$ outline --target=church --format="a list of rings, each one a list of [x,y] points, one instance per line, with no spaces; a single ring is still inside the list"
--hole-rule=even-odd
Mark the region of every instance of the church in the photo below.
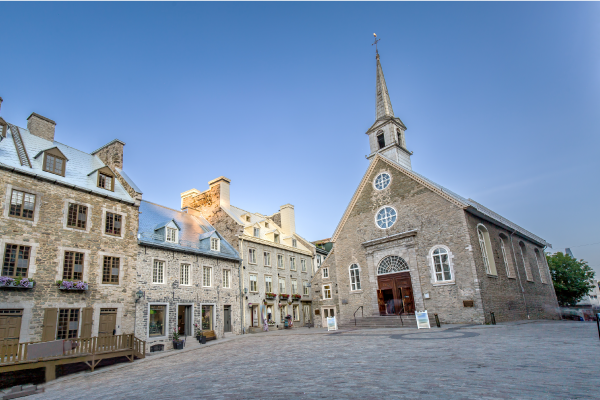
[[[557,301],[544,251],[550,243],[474,201],[458,195],[412,170],[411,163],[412,152],[408,150],[405,136],[406,126],[394,113],[386,84],[378,52],[376,58],[376,121],[366,133],[369,139],[370,153],[367,157],[371,162],[331,238],[333,249],[311,279],[314,320],[316,326],[325,326],[327,317],[336,316],[339,326],[406,326],[415,323],[414,312],[427,310],[430,320],[435,313],[442,323],[486,323],[525,319],[560,319]]]

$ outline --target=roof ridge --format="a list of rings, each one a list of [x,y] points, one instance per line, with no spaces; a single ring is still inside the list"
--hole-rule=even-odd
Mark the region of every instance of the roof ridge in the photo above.
[[[156,203],[143,199],[142,198],[141,202],[145,202],[163,208],[180,213],[192,216],[191,214],[184,213],[184,212],[180,210],[176,210],[169,207],[164,206],[160,204]]]

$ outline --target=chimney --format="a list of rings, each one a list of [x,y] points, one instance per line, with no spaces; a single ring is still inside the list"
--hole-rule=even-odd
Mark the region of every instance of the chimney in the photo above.
[[[103,146],[91,153],[91,155],[96,155],[103,162],[110,167],[114,169],[115,168],[123,169],[123,150],[125,143],[118,139],[114,139],[114,140]]]
[[[27,119],[27,130],[32,134],[39,137],[50,141],[54,141],[55,131],[56,122],[33,112]]]
[[[3,100],[0,96],[0,108],[1,110],[1,105],[3,101]]]
[[[223,176],[220,177],[208,182],[209,186],[209,190],[213,188],[214,186],[219,185],[219,206],[222,208],[229,209],[230,205],[230,184],[231,180]]]
[[[281,219],[281,227],[285,234],[291,235],[295,233],[295,215],[294,206],[290,204],[287,204],[280,207]]]

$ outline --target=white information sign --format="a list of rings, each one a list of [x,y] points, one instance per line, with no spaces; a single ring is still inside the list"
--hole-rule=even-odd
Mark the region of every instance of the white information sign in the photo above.
[[[415,313],[418,330],[423,328],[428,329],[430,328],[430,324],[427,311],[416,311]]]
[[[327,323],[328,331],[333,330],[338,330],[337,323],[335,315],[334,317],[328,317],[327,319]]]

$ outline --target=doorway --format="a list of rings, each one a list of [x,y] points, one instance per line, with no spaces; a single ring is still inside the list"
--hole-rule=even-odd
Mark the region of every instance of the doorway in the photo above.
[[[258,321],[259,315],[258,317],[259,311],[258,305],[253,305],[251,309],[251,319],[252,327],[258,327]]]
[[[100,311],[98,337],[110,336],[114,336],[116,332],[116,326],[117,308],[102,308]]]
[[[322,326],[325,327],[327,326],[327,318],[330,317],[335,317],[335,308],[333,307],[326,307],[322,308]]]
[[[3,341],[4,344],[18,344],[19,342],[23,310],[7,309],[9,310],[0,310],[0,341]]]
[[[224,333],[228,333],[232,332],[231,323],[231,306],[229,305],[225,305],[224,308]]]
[[[389,315],[414,314],[415,310],[414,299],[410,274],[408,271],[399,273],[387,274],[378,276],[378,289],[377,294],[379,311],[380,315]]]
[[[177,318],[178,331],[180,335],[188,336],[192,336],[193,332],[192,331],[192,305],[178,305],[178,314]]]
[[[310,324],[311,322],[311,308],[310,304],[305,304],[307,303],[303,304],[303,314],[304,324]]]

